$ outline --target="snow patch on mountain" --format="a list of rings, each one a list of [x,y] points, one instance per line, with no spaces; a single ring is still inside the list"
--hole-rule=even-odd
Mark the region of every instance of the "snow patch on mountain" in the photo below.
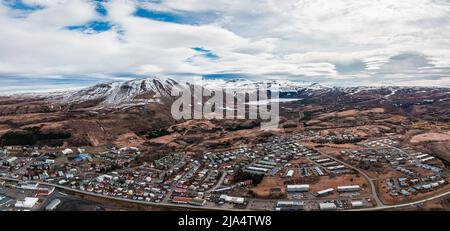
[[[127,107],[135,105],[144,105],[150,103],[160,103],[163,98],[170,97],[173,90],[180,90],[197,86],[201,86],[212,91],[223,90],[227,92],[251,92],[260,89],[266,89],[267,86],[275,86],[279,93],[279,98],[302,98],[325,95],[331,93],[354,95],[377,91],[382,94],[386,94],[386,98],[388,98],[396,93],[402,87],[375,87],[371,86],[353,87],[331,87],[309,82],[282,80],[263,80],[233,79],[229,80],[219,79],[198,79],[194,81],[181,83],[169,78],[147,78],[145,79],[137,79],[121,82],[103,83],[77,91],[61,93],[51,97],[55,101],[68,105],[79,104],[88,102],[92,102],[100,107]]]
[[[115,82],[98,84],[88,88],[73,92],[68,92],[58,96],[59,101],[65,104],[74,104],[92,101],[99,101],[99,105],[104,106],[113,106],[148,103],[155,102],[160,102],[161,97],[168,97],[173,88],[179,87],[179,83],[171,79],[151,78],[146,79],[138,79],[122,82]]]

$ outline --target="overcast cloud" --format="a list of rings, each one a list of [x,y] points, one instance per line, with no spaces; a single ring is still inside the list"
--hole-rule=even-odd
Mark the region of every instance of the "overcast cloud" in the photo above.
[[[450,86],[450,0],[406,0],[402,1],[380,0],[257,0],[173,0],[133,1],[121,0],[101,1],[79,0],[30,0],[14,1],[2,0],[0,6],[0,88],[4,92],[8,86],[18,91],[49,90],[86,86],[96,82],[150,76],[165,76],[175,78],[191,76],[221,75],[252,76],[260,78],[301,80],[336,85],[389,85]]]

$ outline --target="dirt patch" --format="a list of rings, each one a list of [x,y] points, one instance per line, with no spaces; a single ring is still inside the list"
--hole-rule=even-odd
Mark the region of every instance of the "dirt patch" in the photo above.
[[[383,108],[373,108],[373,109],[362,111],[362,113],[384,113],[385,111],[385,109]]]
[[[359,185],[361,188],[361,192],[367,192],[368,184],[364,177],[363,177],[358,174],[344,174],[346,175],[332,176],[326,176],[320,177],[319,181],[310,185],[310,191],[315,192],[329,188],[335,188],[335,189],[339,186],[355,185]]]
[[[0,124],[0,135],[2,135],[10,130],[10,127],[9,126]]]
[[[356,116],[358,114],[358,110],[352,109],[353,110],[349,110],[341,112],[337,112],[336,115],[336,116],[341,117]]]
[[[145,140],[138,136],[134,133],[133,132],[129,132],[119,136],[114,143],[114,145],[120,148],[125,147],[131,147],[129,146],[137,147],[141,146],[145,141]]]
[[[449,141],[450,139],[450,133],[448,132],[446,133],[426,133],[418,135],[413,136],[410,140],[411,143],[431,142],[445,141]]]
[[[450,209],[450,196],[446,196],[446,197],[441,198],[423,203],[415,206],[413,207],[404,207],[396,209],[391,210],[407,211],[449,211]]]
[[[279,177],[264,177],[262,181],[255,187],[251,189],[251,190],[256,197],[266,198],[273,197],[278,197],[282,195],[285,195],[286,191],[284,184],[284,180]]]
[[[310,163],[310,161],[306,159],[305,159],[301,158],[303,159],[298,159],[290,160],[289,163],[294,164],[305,164]]]
[[[37,127],[40,128],[41,131],[46,131],[56,129],[63,129],[64,124],[62,123],[64,122],[52,122],[48,123],[44,123],[32,124],[26,125],[21,127],[21,129],[28,129]]]

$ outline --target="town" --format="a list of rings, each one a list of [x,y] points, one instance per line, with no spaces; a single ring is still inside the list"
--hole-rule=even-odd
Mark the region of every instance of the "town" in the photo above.
[[[448,172],[440,161],[428,154],[418,152],[412,149],[402,149],[397,146],[402,135],[392,135],[375,139],[362,139],[356,135],[348,134],[340,136],[321,135],[319,133],[301,132],[290,134],[276,134],[260,142],[234,148],[201,153],[191,152],[172,152],[151,162],[136,161],[143,155],[138,147],[117,148],[111,145],[102,148],[78,147],[67,148],[27,146],[7,146],[0,148],[0,210],[55,210],[64,203],[64,198],[85,194],[114,201],[138,202],[142,205],[161,206],[171,208],[235,210],[265,211],[366,210],[381,208],[393,208],[404,203],[426,198],[439,192],[448,190]],[[354,143],[351,149],[327,149],[324,143],[344,143]],[[65,195],[62,199],[54,194]]]

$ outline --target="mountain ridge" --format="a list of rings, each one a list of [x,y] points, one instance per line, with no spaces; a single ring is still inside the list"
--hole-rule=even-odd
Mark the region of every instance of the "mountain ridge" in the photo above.
[[[171,97],[171,92],[174,88],[179,90],[199,85],[209,90],[214,90],[223,89],[236,92],[242,90],[249,90],[256,89],[266,84],[277,84],[280,94],[279,98],[305,98],[330,94],[347,95],[363,94],[370,92],[382,92],[387,98],[391,97],[401,90],[406,92],[411,91],[425,91],[438,88],[439,87],[428,87],[374,86],[344,87],[328,86],[313,82],[304,82],[285,80],[273,80],[225,79],[206,79],[196,80],[192,82],[185,82],[177,81],[171,78],[152,77],[148,78],[142,78],[123,81],[117,81],[106,83],[100,83],[80,90],[41,94],[21,94],[16,98],[41,97],[45,98],[51,103],[65,105],[84,105],[100,107],[123,107],[153,103],[160,103],[163,99]]]

